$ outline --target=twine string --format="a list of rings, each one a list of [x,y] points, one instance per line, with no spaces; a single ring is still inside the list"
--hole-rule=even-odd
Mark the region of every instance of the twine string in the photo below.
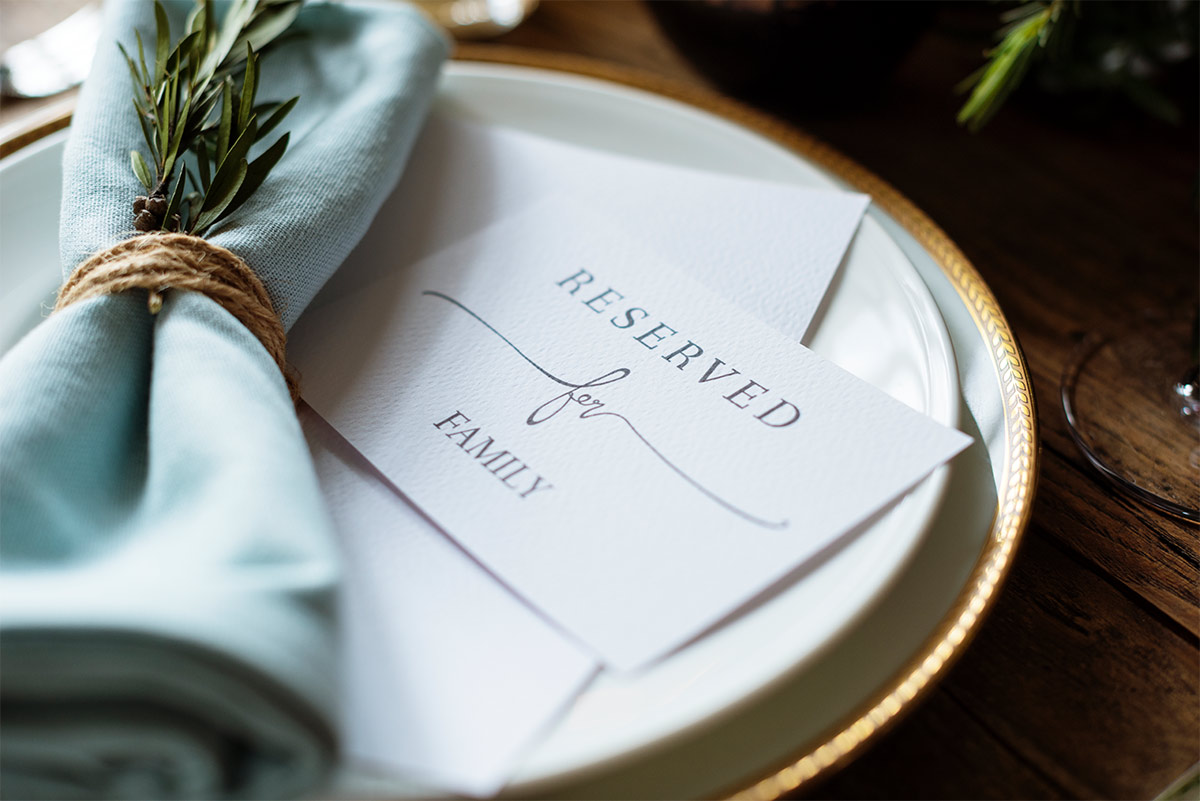
[[[133,237],[95,254],[79,265],[59,290],[55,312],[85,299],[137,289],[147,290],[150,313],[156,313],[161,306],[163,293],[172,289],[193,290],[207,295],[238,319],[264,346],[284,376],[293,401],[299,400],[298,378],[286,362],[286,335],[281,321],[262,282],[242,259],[230,251],[198,237],[175,233],[160,233]]]

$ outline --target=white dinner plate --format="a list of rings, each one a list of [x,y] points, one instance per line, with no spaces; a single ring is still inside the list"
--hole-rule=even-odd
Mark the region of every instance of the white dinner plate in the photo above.
[[[1035,465],[1018,423],[1032,436],[1032,406],[1022,395],[1025,368],[1017,350],[996,347],[1012,338],[987,289],[948,241],[935,227],[889,188],[813,143],[733,104],[697,95],[688,103],[625,85],[640,79],[580,63],[506,52],[503,57],[565,69],[460,61],[449,66],[434,111],[641,158],[815,188],[855,188],[876,198],[806,345],[942,423],[958,425],[979,440],[972,449],[935,474],[841,548],[755,608],[647,671],[634,675],[601,675],[528,758],[507,792],[512,795],[682,797],[746,788],[759,797],[778,794],[850,755],[929,684],[972,632],[1008,564],[1011,550],[1027,518]],[[0,349],[5,350],[40,318],[58,282],[57,221],[62,134],[53,134],[0,163]],[[563,71],[602,72],[623,84]]]
[[[530,791],[529,783],[567,783],[692,729],[718,724],[720,716],[780,682],[839,635],[883,592],[914,550],[936,510],[947,475],[943,468],[911,493],[890,512],[762,604],[648,670],[635,675],[603,673],[523,767],[514,792]],[[804,160],[727,122],[675,101],[584,77],[504,65],[457,62],[448,70],[433,113],[529,132],[594,149],[678,165],[813,188],[838,188]],[[952,427],[957,421],[959,391],[951,347],[935,303],[907,258],[874,219],[865,218],[845,260],[837,283],[806,345],[911,406]]]

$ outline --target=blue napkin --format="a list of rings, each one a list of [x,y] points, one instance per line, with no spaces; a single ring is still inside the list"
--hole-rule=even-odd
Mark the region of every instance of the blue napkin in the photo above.
[[[283,797],[302,792],[321,779],[336,754],[333,604],[340,575],[331,530],[291,401],[279,370],[257,340],[228,313],[204,296],[175,290],[156,317],[148,314],[144,292],[80,302],[48,318],[0,361],[0,793],[11,798],[185,797]],[[307,6],[296,23],[304,34],[263,57],[260,98],[301,100],[284,124],[292,133],[288,152],[254,197],[210,235],[210,240],[237,253],[261,276],[287,327],[350,252],[395,184],[426,112],[449,45],[441,34],[410,7]],[[110,1],[94,69],[80,96],[65,156],[61,244],[64,271],[132,233],[132,200],[143,191],[129,167],[129,151],[143,141],[132,108],[129,75],[114,40],[131,47],[134,27],[153,40],[153,5],[143,0]],[[177,33],[191,3],[171,3],[168,10]]]

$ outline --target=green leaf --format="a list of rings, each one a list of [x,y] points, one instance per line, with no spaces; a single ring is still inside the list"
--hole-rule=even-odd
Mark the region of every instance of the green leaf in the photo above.
[[[188,34],[177,43],[170,53],[167,59],[167,73],[179,72],[184,63],[190,63],[191,59],[190,57],[196,42],[199,40],[200,34],[196,32],[193,32]]]
[[[196,77],[197,85],[202,87],[208,84],[214,73],[215,62],[211,63],[211,54],[216,41],[217,29],[217,21],[216,14],[212,0],[203,0],[202,4],[198,2],[196,14],[193,25],[198,27],[201,34],[201,39],[196,56]]]
[[[216,130],[216,124],[208,124],[208,120],[221,97],[220,87],[211,87],[203,92],[195,95],[201,99],[192,102],[192,107],[189,117],[189,138],[197,136],[209,130]]]
[[[1035,54],[1045,46],[1063,5],[1063,0],[1054,0],[1048,5],[1032,2],[1006,13],[1004,18],[1011,22],[1002,31],[1002,40],[987,55],[990,60],[985,66],[959,85],[960,92],[973,85],[971,95],[957,115],[957,121],[975,132],[993,116],[1010,93],[1014,90],[1029,67]]]
[[[145,187],[148,192],[152,190],[154,181],[153,177],[142,155],[137,150],[131,150],[131,158],[133,170],[136,176]]]
[[[972,131],[976,131],[998,111],[1000,105],[1016,86],[1020,78],[1026,70],[1033,54],[1033,47],[1007,49],[999,53],[985,71],[964,107],[960,111],[957,117],[960,124],[965,122]]]
[[[139,109],[136,115],[146,143],[153,157],[157,160],[159,155],[155,144],[155,139],[151,132],[145,116]]]
[[[157,127],[158,151],[160,155],[166,153],[169,143],[169,132],[170,118],[167,113],[169,85],[163,84],[161,93],[156,102],[155,111],[155,123]]]
[[[155,83],[161,82],[166,71],[167,58],[170,47],[170,26],[165,10],[159,1],[155,0],[156,36]]]
[[[258,132],[258,139],[260,140],[273,130],[287,115],[295,106],[299,99],[299,95],[281,104],[276,109],[266,120]]]
[[[254,11],[254,3],[250,0],[233,0],[221,23],[220,30],[213,47],[206,60],[205,66],[213,73],[224,63],[229,59],[233,47],[237,41],[243,29],[249,21]],[[241,57],[240,52],[235,55],[234,61],[240,61]]]
[[[120,51],[126,60],[131,76],[135,88],[140,89],[145,93],[145,88],[140,74],[135,63],[122,44],[118,42],[117,45]]]
[[[234,159],[239,159],[248,158],[250,149],[257,139],[257,117],[252,115],[234,143],[230,146],[227,158]]]
[[[244,73],[242,93],[238,117],[238,126],[243,128],[251,116],[254,97],[257,87],[257,59],[247,44],[246,67]]]
[[[289,1],[261,6],[260,11],[238,42],[238,46],[243,42],[250,45],[255,52],[260,52],[269,43],[281,35],[292,23],[301,10],[302,0],[287,0]]]
[[[1000,30],[1002,36],[1011,30],[1013,26],[1030,17],[1041,13],[1044,9],[1044,4],[1040,2],[1028,2],[1005,11],[1000,14],[1001,21],[1009,24]]]
[[[187,16],[185,20],[185,30],[190,33],[199,33],[203,32],[204,26],[203,16],[205,12],[205,7],[203,3],[196,2]]]
[[[184,186],[185,182],[181,176],[176,182],[175,188],[172,194],[166,211],[163,217],[162,230],[170,230],[172,216],[178,213],[179,211],[184,193]]]
[[[220,162],[208,191],[202,211],[208,211],[225,195],[231,175],[237,170],[237,163],[245,161],[248,151],[254,140],[256,129],[256,119],[252,117],[247,127],[229,149],[227,154]]]
[[[200,184],[191,170],[185,163],[182,167],[182,175],[190,184],[195,189],[200,189]]]
[[[180,152],[185,130],[185,121],[189,112],[191,97],[184,99],[182,108],[175,124],[175,129],[170,141],[169,147],[164,162],[164,173],[169,175]]]
[[[187,164],[182,164],[179,179],[180,183],[192,187],[193,191],[199,191],[200,185],[197,181],[195,176]],[[187,194],[186,189],[181,204],[186,203]]]
[[[196,82],[199,66],[202,60],[202,33],[194,31],[189,37],[187,52],[181,51],[181,57],[186,61],[189,92],[194,98],[198,93],[198,88]]]
[[[190,81],[198,93],[207,82],[210,75],[203,75],[201,69],[211,45],[210,32],[213,11],[211,1],[205,2],[196,1],[187,19],[186,26],[190,34],[195,34],[196,38],[190,41],[190,52],[186,55],[189,63]]]
[[[217,36],[219,32],[218,20],[214,0],[203,0],[205,12],[204,18],[205,28],[205,49],[206,53],[211,52],[215,44]]]
[[[237,194],[215,221],[219,221],[226,218],[240,207],[261,185],[269,173],[283,156],[288,144],[290,134],[286,133],[266,151],[248,165],[246,176]]]
[[[163,118],[160,124],[169,132],[172,126],[179,127],[175,125],[176,119],[175,113],[179,87],[178,84],[178,76],[173,76],[167,80],[167,90],[165,95],[164,110]],[[169,144],[171,136],[167,135],[168,146],[163,151],[169,155],[170,151]]]
[[[149,72],[147,70],[142,39],[139,31],[135,30],[135,37],[138,49],[139,62],[142,76],[142,82],[148,87],[152,85]]]
[[[210,184],[210,167],[207,152],[207,148],[202,141],[196,149],[197,165],[201,180],[199,184],[194,184],[207,192]]]
[[[217,140],[216,157],[218,166],[224,161],[229,145],[232,121],[232,109],[233,105],[231,84],[227,80],[222,87],[222,101],[220,121]]]
[[[156,89],[148,96],[153,102],[157,110],[165,109],[165,97],[167,89],[167,84],[165,81],[158,84]]]
[[[201,234],[214,223],[227,206],[233,201],[245,178],[248,167],[247,162],[244,158],[238,160],[228,174],[227,178],[218,193],[217,180],[214,180],[213,188],[205,198],[201,212],[198,216],[193,231],[197,235]]]

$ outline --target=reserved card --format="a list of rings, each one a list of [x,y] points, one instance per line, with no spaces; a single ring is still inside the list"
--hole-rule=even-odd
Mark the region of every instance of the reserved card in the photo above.
[[[856,231],[869,200],[865,195],[707,172],[588,149],[513,130],[472,124],[434,111],[414,149],[404,178],[377,218],[394,222],[371,229],[363,248],[388,247],[400,261],[415,261],[556,195],[567,195],[622,228],[625,234],[781,332],[802,340]],[[357,263],[336,273],[322,294],[335,295],[370,272],[370,265]],[[376,264],[377,269],[391,270],[394,259]]]
[[[347,760],[385,773],[394,772],[461,795],[492,796],[509,780],[512,768],[553,724],[600,667],[596,661],[499,584],[432,526],[359,454],[309,408],[300,415],[323,491],[333,513],[347,577],[340,599],[342,680],[341,741]]]
[[[353,288],[314,304],[291,335],[290,357],[304,375],[306,400],[445,531],[517,592],[619,669],[642,667],[702,633],[894,499],[968,444],[969,437],[938,424],[833,365],[699,284],[609,221],[562,197],[538,205],[416,263],[393,262]],[[381,250],[359,256],[387,262],[393,255]]]

